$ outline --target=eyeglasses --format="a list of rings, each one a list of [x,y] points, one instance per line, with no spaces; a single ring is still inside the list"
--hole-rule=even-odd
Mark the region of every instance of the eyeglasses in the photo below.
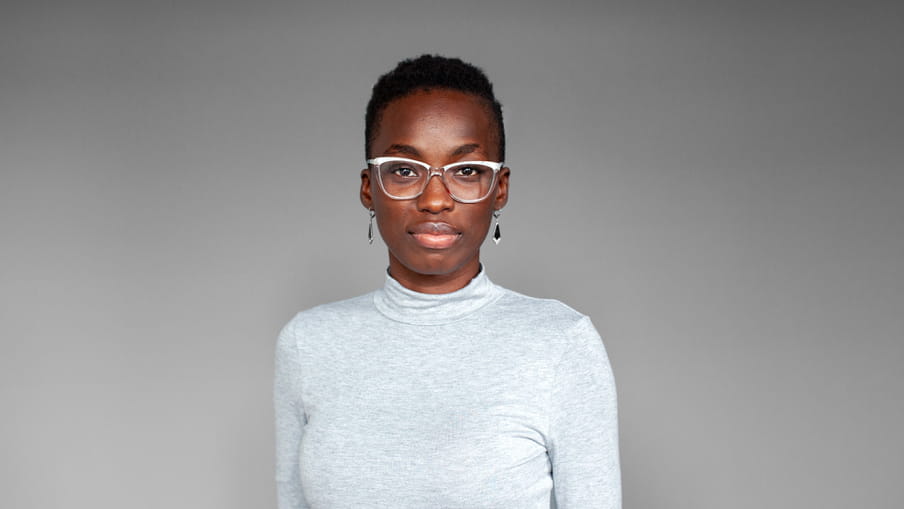
[[[433,175],[439,175],[452,198],[460,203],[473,203],[481,201],[489,196],[495,184],[496,175],[505,163],[484,161],[462,161],[435,168],[425,163],[411,159],[394,157],[376,157],[365,162],[377,169],[378,181],[384,193],[392,199],[403,200],[416,198],[422,194]]]

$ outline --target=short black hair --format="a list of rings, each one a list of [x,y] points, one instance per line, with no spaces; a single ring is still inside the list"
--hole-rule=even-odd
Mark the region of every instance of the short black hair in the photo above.
[[[403,60],[391,71],[381,76],[373,87],[372,94],[367,106],[365,121],[365,157],[371,157],[371,145],[377,134],[378,126],[383,112],[390,103],[420,90],[443,89],[453,90],[475,95],[484,100],[496,123],[499,149],[499,160],[505,161],[505,133],[501,105],[494,95],[492,84],[481,69],[460,59],[425,54],[416,58]]]

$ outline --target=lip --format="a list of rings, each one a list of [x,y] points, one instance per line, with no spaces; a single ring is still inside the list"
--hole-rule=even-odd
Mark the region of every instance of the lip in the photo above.
[[[410,228],[408,232],[420,246],[429,249],[447,249],[456,243],[461,238],[461,232],[451,225],[443,222],[426,222],[419,223]]]

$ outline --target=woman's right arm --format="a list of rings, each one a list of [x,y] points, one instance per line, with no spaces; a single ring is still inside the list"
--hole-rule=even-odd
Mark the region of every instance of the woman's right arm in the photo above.
[[[278,509],[308,509],[302,491],[300,479],[300,445],[304,430],[305,418],[300,388],[300,368],[296,338],[293,328],[294,320],[283,328],[279,335],[275,357],[274,399],[276,431],[276,476]]]

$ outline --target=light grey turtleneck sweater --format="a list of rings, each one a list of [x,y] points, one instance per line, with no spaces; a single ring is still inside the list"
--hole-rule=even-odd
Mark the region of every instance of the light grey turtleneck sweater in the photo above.
[[[621,508],[621,498],[615,387],[609,361],[600,338],[589,319],[558,301],[530,298],[495,285],[481,272],[467,287],[449,294],[422,294],[406,289],[388,275],[384,288],[360,297],[312,308],[295,316],[280,333],[276,355],[275,393],[279,509],[439,508],[548,509],[552,492],[559,509]]]

